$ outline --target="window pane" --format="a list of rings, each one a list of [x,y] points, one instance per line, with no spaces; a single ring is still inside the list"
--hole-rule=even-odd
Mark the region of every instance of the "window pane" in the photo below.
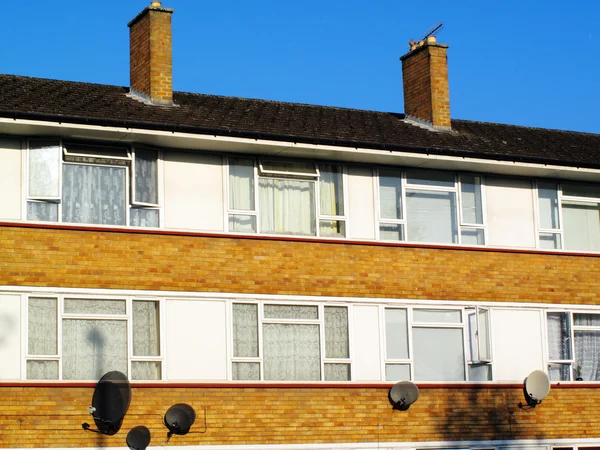
[[[469,381],[492,381],[491,372],[491,366],[487,364],[472,364],[468,366],[469,370]]]
[[[386,353],[386,358],[391,359],[406,359],[409,357],[408,352],[408,338],[407,315],[407,311],[404,309],[385,309],[385,313]]]
[[[26,367],[26,375],[28,380],[58,380],[59,365],[58,361],[51,361],[29,360]]]
[[[386,364],[385,369],[386,381],[405,381],[410,380],[410,364]]]
[[[321,380],[320,368],[321,364],[319,330],[319,325],[281,324],[263,324],[264,352],[264,380]]]
[[[132,301],[133,317],[133,327],[132,331],[133,337],[133,356],[160,356],[159,303],[155,301]]]
[[[491,359],[491,353],[489,339],[489,312],[485,309],[479,309],[478,315],[479,317],[479,321],[477,321],[476,312],[475,308],[467,310],[469,339],[468,344],[468,355],[469,361],[486,361]]]
[[[584,381],[596,381],[600,380],[600,331],[580,331],[576,330],[574,333],[575,343],[575,370],[576,376],[580,376]]]
[[[491,348],[489,336],[490,336],[489,325],[489,311],[484,309],[479,309],[479,344],[480,358],[483,360],[487,360],[491,359]]]
[[[61,149],[59,141],[29,141],[29,197],[53,197],[57,198],[59,195],[59,175],[61,156]]]
[[[153,150],[141,149],[135,149],[135,202],[151,204],[158,204],[158,167],[157,169],[158,152]]]
[[[539,206],[540,228],[547,229],[560,229],[559,220],[558,195],[557,183],[538,182],[538,200]]]
[[[554,233],[539,233],[539,244],[540,248],[545,249],[561,249],[562,247],[561,242],[561,238],[560,234]]]
[[[548,369],[549,377],[551,381],[571,381],[570,371],[571,373],[571,364],[549,364]]]
[[[259,182],[260,216],[260,228],[262,233],[307,235],[316,235],[314,189],[314,182],[310,181],[261,178]]]
[[[63,199],[62,218],[63,222],[115,225],[125,225],[126,213],[125,199],[126,195],[125,168],[115,167],[72,164],[63,164]]]
[[[275,172],[282,175],[291,174],[298,174],[306,176],[316,176],[317,174],[316,166],[314,163],[295,161],[279,161],[261,160],[262,170],[269,172]]]
[[[585,314],[576,313],[574,316],[574,326],[587,326],[600,327],[600,314]]]
[[[390,224],[380,223],[380,239],[385,240],[392,240],[403,241],[404,239],[403,224]]]
[[[571,359],[571,346],[570,342],[571,338],[571,329],[570,325],[569,314],[564,312],[548,312],[547,315],[548,339],[548,355],[550,360],[567,360]]]
[[[327,237],[345,237],[345,221],[335,220],[319,220],[319,230],[320,236]]]
[[[256,216],[249,215],[229,214],[229,231],[233,232],[256,233]]]
[[[415,370],[415,381],[460,381],[465,380],[465,373],[462,329],[452,328],[413,328],[414,371]]]
[[[97,380],[108,371],[118,370],[125,374],[128,374],[127,353],[127,329],[125,321],[117,320],[82,320],[64,319],[63,324],[63,340],[62,344],[63,360],[63,380]]]
[[[600,185],[596,184],[576,183],[562,183],[562,196],[574,196],[587,197],[600,198]]]
[[[64,312],[71,314],[94,314],[113,315],[126,314],[126,300],[84,299],[64,299]]]
[[[461,191],[462,213],[462,219],[463,223],[474,224],[483,224],[483,217],[481,193],[481,186],[480,177],[463,175],[461,178]]]
[[[343,179],[341,166],[331,165],[320,165],[320,178],[319,182],[320,186],[320,215],[344,215],[343,188]]]
[[[324,364],[325,381],[351,381],[350,365],[348,364]]]
[[[380,169],[379,174],[379,186],[380,208],[380,217],[384,219],[402,219],[402,204],[401,181],[401,172],[383,169]]]
[[[58,355],[57,334],[57,299],[53,298],[30,298],[28,306],[28,355]]]
[[[451,243],[457,243],[458,239],[456,211],[456,197],[454,192],[447,192],[417,191],[411,190],[407,192],[407,216],[408,240],[420,242]]]
[[[461,240],[463,245],[485,245],[485,235],[483,229],[479,229],[461,228]]]
[[[132,361],[132,371],[131,380],[161,380],[161,362],[155,361]]]
[[[258,306],[255,304],[233,304],[233,343],[234,347],[233,352],[235,357],[258,357]]]
[[[436,323],[455,323],[460,324],[462,321],[462,314],[460,310],[428,309],[413,309],[413,319],[415,322]]]
[[[596,251],[600,250],[600,209],[599,204],[567,202],[563,201],[564,231],[565,248],[569,250],[573,250]]]
[[[421,185],[454,188],[455,186],[455,177],[453,173],[449,172],[431,170],[415,169],[409,169],[406,171],[407,179],[407,183]]]
[[[250,159],[229,158],[229,208],[235,210],[245,210],[252,211],[255,209],[254,202],[254,161]]]
[[[40,221],[45,221],[58,222],[58,203],[40,202],[35,202],[27,201],[27,220]]]
[[[316,306],[281,305],[264,305],[264,314],[265,318],[294,319],[307,319],[311,320],[319,318],[318,313],[318,307]]]
[[[349,358],[348,322],[348,309],[345,307],[333,307],[325,306],[324,311],[325,337],[325,358]]]
[[[260,380],[260,363],[242,363],[234,362],[232,368],[232,380]]]
[[[130,210],[130,226],[147,227],[152,227],[156,228],[159,227],[159,210],[150,208],[142,208],[132,207]]]

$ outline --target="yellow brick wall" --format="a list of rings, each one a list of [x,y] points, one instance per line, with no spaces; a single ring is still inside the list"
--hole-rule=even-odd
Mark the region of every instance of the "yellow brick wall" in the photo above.
[[[388,401],[386,387],[335,388],[274,388],[252,387],[240,388],[195,386],[134,387],[129,412],[119,433],[111,437],[83,431],[80,425],[86,421],[94,425],[86,409],[91,403],[93,387],[8,387],[0,385],[0,414],[11,414],[16,416],[0,416],[0,447],[63,447],[124,446],[127,433],[133,426],[144,425],[152,431],[152,445],[163,445],[167,429],[162,424],[162,415],[173,403],[186,402],[196,409],[197,419],[190,435],[172,437],[171,445],[311,444],[332,443],[431,441],[521,439],[600,438],[600,400],[597,389],[583,384],[581,388],[553,388],[544,402],[532,411],[522,411],[517,406],[522,400],[522,390],[516,386],[504,387],[421,388],[420,398],[407,412],[393,411]],[[206,410],[206,429],[203,423]]]
[[[188,235],[179,235],[25,227],[0,225],[0,285],[68,287],[76,288],[143,289],[174,291],[373,297],[421,299],[600,304],[600,258],[595,256],[555,255],[532,252],[528,253],[429,248],[410,246],[361,245],[349,243],[328,243]]]

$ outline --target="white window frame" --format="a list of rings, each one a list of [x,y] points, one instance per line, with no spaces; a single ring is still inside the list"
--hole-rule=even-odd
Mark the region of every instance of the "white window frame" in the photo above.
[[[239,234],[249,233],[256,234],[264,234],[260,228],[259,179],[264,178],[286,180],[294,179],[314,183],[314,193],[315,231],[315,235],[302,235],[302,237],[323,237],[335,239],[346,239],[349,235],[348,204],[348,181],[347,169],[345,165],[335,162],[329,163],[325,162],[319,163],[314,163],[315,170],[313,174],[308,173],[267,170],[263,169],[263,162],[277,162],[277,160],[257,158],[253,156],[241,155],[231,155],[224,158],[226,169],[224,173],[225,185],[225,200],[226,204],[224,222],[224,228],[227,232]],[[254,210],[240,210],[231,208],[229,199],[231,187],[229,181],[230,159],[240,159],[253,161]],[[343,215],[331,215],[321,214],[320,199],[321,194],[320,189],[321,165],[330,165],[340,166],[342,178]],[[230,231],[229,226],[229,219],[230,215],[253,216],[257,228],[255,232],[245,231]],[[336,221],[343,222],[345,231],[345,237],[320,236],[320,220],[327,221]],[[277,236],[297,236],[289,234],[282,233]],[[261,176],[262,172],[269,176]],[[303,162],[294,160],[293,162]]]
[[[534,190],[535,212],[537,233],[536,248],[543,250],[570,250],[565,247],[564,228],[563,201],[569,202],[584,203],[588,204],[593,203],[600,205],[600,197],[588,197],[568,195],[563,195],[563,190],[562,188],[563,182],[555,180],[543,180],[534,180]],[[558,228],[545,228],[541,227],[541,219],[539,199],[539,183],[551,183],[556,185],[558,216]],[[553,249],[543,248],[540,244],[540,234],[554,234],[560,236],[560,247]],[[583,183],[587,185],[592,183]],[[577,184],[577,182],[572,183]]]
[[[47,382],[58,381],[98,381],[96,380],[63,380],[62,353],[62,340],[63,320],[113,320],[126,322],[127,342],[127,377],[131,376],[133,362],[159,362],[161,367],[161,377],[157,380],[133,380],[137,381],[157,381],[164,380],[166,375],[165,364],[165,343],[164,334],[165,312],[165,300],[160,298],[149,296],[113,296],[73,293],[67,294],[39,293],[31,293],[23,296],[23,327],[25,339],[24,346],[25,355],[23,359],[22,372],[23,378],[27,380],[27,361],[33,360],[44,361],[58,361],[58,378],[39,380],[34,379],[30,380]],[[29,355],[29,298],[38,299],[49,299],[56,300],[57,310],[57,355]],[[158,304],[159,314],[158,332],[159,336],[159,356],[134,356],[133,351],[133,301],[150,301]],[[125,301],[126,310],[125,314],[90,314],[64,313],[64,307],[65,299]]]
[[[493,370],[491,324],[491,308],[487,307],[481,307],[473,305],[453,307],[440,305],[422,304],[401,305],[399,304],[380,305],[380,322],[382,325],[382,378],[386,381],[401,381],[399,380],[386,380],[386,367],[389,365],[409,365],[410,380],[418,382],[423,380],[415,380],[414,365],[413,340],[413,328],[434,328],[461,329],[463,338],[463,355],[465,379],[461,381],[467,382],[472,380],[469,379],[469,368],[473,364],[490,366],[490,381],[493,380]],[[407,317],[407,334],[408,358],[400,359],[388,358],[387,343],[385,325],[386,327],[386,310],[391,310],[393,309],[406,311]],[[468,316],[468,312],[475,310],[477,317],[477,327],[479,328],[479,322],[478,313],[480,309],[488,311],[488,350],[491,358],[483,360],[476,360],[469,359],[470,353],[469,347],[470,339]],[[436,322],[419,322],[415,321],[413,316],[414,310],[449,311],[459,311],[461,315],[461,323]],[[479,341],[475,344],[479,347]]]
[[[487,246],[489,241],[487,233],[486,205],[484,184],[484,177],[480,174],[458,173],[452,173],[454,177],[454,187],[432,186],[417,184],[409,184],[407,177],[407,169],[395,167],[377,167],[375,171],[376,201],[376,214],[377,222],[375,227],[377,240],[382,240],[380,230],[380,226],[386,224],[396,224],[402,227],[403,242],[422,242],[420,241],[412,241],[408,235],[407,220],[407,190],[413,190],[437,192],[453,192],[456,196],[457,239],[457,243],[443,243],[450,245],[468,245],[463,243],[462,230],[482,230],[483,234],[484,243],[476,246]],[[400,176],[402,211],[402,219],[394,219],[382,218],[381,213],[380,174],[381,169],[396,171]],[[478,184],[481,196],[482,223],[480,224],[466,222],[463,218],[463,207],[462,178],[466,176],[471,176],[479,180]],[[427,170],[440,171],[436,169],[424,169]]]
[[[271,301],[267,300],[236,299],[230,301],[228,307],[229,322],[231,329],[229,335],[229,352],[231,356],[228,366],[228,379],[234,381],[279,381],[277,380],[264,380],[263,324],[287,324],[310,325],[319,325],[320,353],[320,369],[321,379],[315,381],[335,383],[340,381],[325,381],[325,364],[347,364],[350,370],[350,378],[348,382],[354,380],[353,356],[351,320],[352,310],[352,305],[348,304],[334,303],[285,302],[275,300]],[[235,304],[248,304],[257,305],[258,357],[235,357],[235,347],[233,333],[233,308]],[[325,325],[325,307],[342,307],[347,309],[348,325],[348,336],[349,358],[326,358]],[[302,306],[317,307],[318,319],[298,319],[264,318],[264,305],[285,306]],[[233,367],[234,363],[259,363],[259,380],[233,380]],[[298,381],[296,380],[284,380],[288,381]]]
[[[44,203],[57,204],[57,222],[43,221],[43,223],[70,223],[62,221],[63,193],[63,165],[85,165],[121,168],[125,170],[125,224],[118,227],[130,227],[131,213],[132,208],[158,210],[159,227],[163,227],[164,219],[164,212],[160,205],[163,203],[162,196],[162,164],[163,156],[161,150],[145,146],[123,146],[99,143],[69,142],[65,143],[62,139],[46,138],[27,138],[24,160],[25,172],[24,180],[25,199],[22,212],[25,220],[30,221],[27,217],[27,203]],[[58,187],[59,195],[55,197],[31,196],[29,190],[29,171],[30,145],[31,141],[55,142],[60,149],[60,156],[58,172]],[[157,204],[152,204],[139,202],[135,202],[135,154],[136,148],[142,150],[157,151]],[[91,149],[114,148],[123,149],[127,156],[107,156],[101,152],[95,153],[80,153],[69,150],[69,145],[87,147]],[[67,156],[86,157],[108,160],[125,161],[125,165],[109,164],[100,164],[88,162],[80,162],[64,161]],[[89,226],[112,227],[117,225],[107,225],[92,223],[74,223],[75,226]]]

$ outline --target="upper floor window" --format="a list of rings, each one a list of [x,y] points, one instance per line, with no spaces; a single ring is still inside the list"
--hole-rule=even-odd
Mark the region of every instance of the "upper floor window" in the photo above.
[[[234,303],[232,306],[233,318],[232,341],[233,347],[232,372],[234,380],[259,380],[350,381],[351,377],[348,319],[348,307],[342,306],[267,304],[260,303]]]
[[[547,312],[548,344],[548,359],[549,363],[548,370],[552,381],[565,381],[577,379],[588,381],[600,381],[600,354],[598,350],[600,346],[600,313]]]
[[[235,232],[281,234],[333,237],[346,237],[346,219],[344,201],[343,171],[341,166],[329,164],[318,164],[303,162],[289,162],[265,160],[259,160],[257,166],[254,159],[230,157],[228,161],[229,176],[228,229]]]
[[[581,183],[537,181],[538,219],[539,237],[538,244],[539,248],[596,251],[600,250],[600,186]]]
[[[379,199],[379,239],[419,242],[450,243],[469,245],[485,245],[485,230],[481,181],[481,177],[470,175],[456,176],[450,172],[416,169],[403,170],[388,168],[379,168],[378,173]]]
[[[489,313],[487,309],[477,307],[461,309],[428,309],[419,307],[407,308],[391,308],[385,308],[385,376],[388,381],[408,380],[425,381],[484,381],[492,379]]]
[[[155,227],[159,227],[158,172],[158,151],[149,149],[86,145],[78,144],[63,144],[59,141],[29,140],[28,152],[27,220],[75,223],[113,225],[125,225]]]
[[[154,300],[139,300],[123,298],[96,298],[31,296],[28,300],[27,362],[26,367],[27,379],[60,380],[97,380],[106,372],[116,370],[129,375],[132,380],[161,380],[162,364],[159,325],[159,302]]]

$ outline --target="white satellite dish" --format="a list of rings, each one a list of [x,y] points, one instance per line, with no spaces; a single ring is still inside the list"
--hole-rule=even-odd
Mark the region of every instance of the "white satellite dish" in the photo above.
[[[524,387],[523,389],[526,402],[529,407],[533,408],[544,400],[550,391],[550,381],[548,376],[544,371],[538,370],[534,370],[524,381]],[[523,407],[522,402],[518,406]]]
[[[397,383],[389,390],[388,397],[393,407],[392,409],[405,411],[418,399],[419,393],[419,389],[415,384],[409,381],[402,381]]]

